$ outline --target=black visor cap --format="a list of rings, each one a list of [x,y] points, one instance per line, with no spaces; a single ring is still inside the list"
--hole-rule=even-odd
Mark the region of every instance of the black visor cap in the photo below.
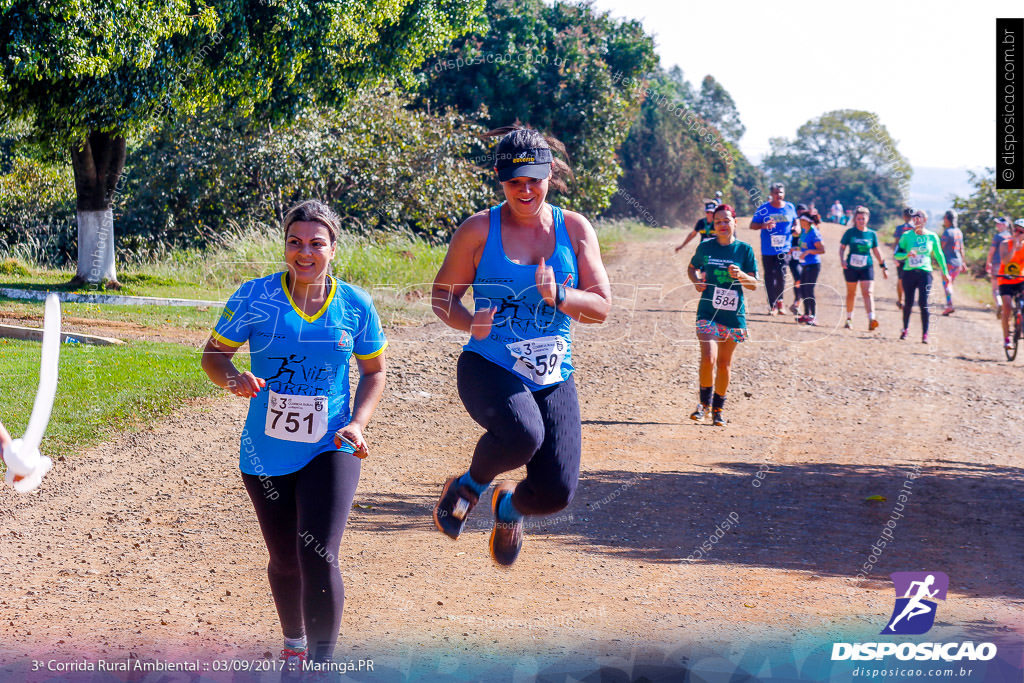
[[[499,154],[496,161],[496,165],[499,181],[506,182],[516,177],[525,177],[539,179],[543,179],[548,177],[553,159],[550,149],[539,148]]]

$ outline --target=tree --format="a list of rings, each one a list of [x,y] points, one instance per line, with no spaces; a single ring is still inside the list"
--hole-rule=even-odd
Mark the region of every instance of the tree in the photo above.
[[[828,207],[837,198],[846,206],[865,205],[878,216],[898,213],[907,199],[912,171],[909,161],[898,152],[895,141],[873,113],[854,110],[837,110],[823,115],[806,123],[799,128],[795,139],[774,138],[770,140],[771,150],[762,162],[762,167],[772,180],[780,180],[788,184],[787,195],[807,204],[814,202],[820,208]]]
[[[642,100],[643,77],[657,64],[653,43],[638,21],[618,21],[586,4],[549,3],[538,0],[487,0],[487,32],[479,31],[454,41],[447,53],[427,63],[421,73],[423,106],[451,106],[465,112],[486,108],[485,125],[496,127],[519,121],[557,137],[565,143],[577,178],[563,202],[567,207],[594,214],[608,206],[621,171],[614,154],[627,133]]]
[[[693,106],[694,110],[704,119],[718,128],[726,139],[737,144],[745,132],[745,128],[741,122],[739,113],[732,98],[722,85],[710,75],[706,75],[702,82],[699,96]]]
[[[77,282],[116,281],[112,204],[122,182],[128,141],[176,116],[193,114],[221,104],[271,125],[291,120],[312,103],[335,107],[345,102],[356,87],[393,78],[409,84],[413,69],[464,31],[474,30],[483,0],[355,0],[346,3],[238,2],[227,0],[153,0],[144,4],[115,0],[35,2],[31,0],[0,0],[0,91],[4,96],[0,116],[27,120],[53,150],[70,149],[75,181],[79,232]]]
[[[986,246],[992,237],[995,219],[1001,216],[1009,217],[1011,221],[1015,218],[1024,217],[1024,190],[996,190],[994,169],[988,168],[981,173],[968,172],[973,191],[968,197],[954,197],[953,207],[958,213],[958,223],[964,234],[965,240],[971,246]]]
[[[610,215],[627,217],[639,214],[652,216],[647,222],[660,225],[684,222],[702,211],[701,203],[718,189],[726,190],[729,183],[729,166],[722,152],[728,150],[720,143],[709,142],[708,137],[717,138],[719,134],[709,123],[698,118],[686,106],[687,86],[678,78],[659,69],[649,80],[649,90],[640,111],[619,151],[619,157],[624,171],[609,210]]]

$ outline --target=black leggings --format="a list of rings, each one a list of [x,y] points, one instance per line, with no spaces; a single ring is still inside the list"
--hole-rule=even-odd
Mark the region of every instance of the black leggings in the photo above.
[[[528,476],[517,485],[512,500],[517,510],[528,515],[550,514],[565,508],[573,498],[578,482],[581,453],[581,426],[578,400],[573,377],[556,385],[532,392],[517,375],[472,352],[463,352],[458,361],[457,378],[459,395],[470,416],[487,431],[477,442],[470,469],[471,478],[480,483],[489,483],[501,474],[525,465]]]
[[[915,292],[918,293],[923,334],[927,333],[929,329],[930,312],[928,300],[932,285],[932,272],[920,270],[904,270],[902,278],[904,293],[903,320],[903,329],[908,329],[911,314],[915,299]]]
[[[777,302],[782,300],[783,294],[785,287],[785,273],[787,269],[786,258],[786,254],[778,254],[772,255],[766,254],[762,254],[762,261],[764,269],[764,278],[766,291],[768,302],[770,307],[775,307]]]
[[[814,291],[821,267],[821,263],[814,263],[812,264],[804,264],[802,268],[802,276],[799,296],[803,301],[805,315],[816,316],[816,303]]]
[[[329,661],[338,639],[344,600],[344,586],[338,563],[338,550],[352,504],[361,469],[361,460],[347,452],[329,451],[319,455],[297,472],[273,477],[242,474],[243,482],[252,501],[269,554],[268,577],[284,636],[288,638],[308,637],[309,650],[315,661]]]

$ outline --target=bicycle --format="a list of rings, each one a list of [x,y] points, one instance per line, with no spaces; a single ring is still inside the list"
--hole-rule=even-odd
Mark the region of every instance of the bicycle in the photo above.
[[[1014,361],[1017,355],[1019,343],[1024,332],[1024,292],[1018,292],[1014,296],[1011,310],[1012,314],[1010,322],[1010,346],[1004,348],[1005,353],[1008,361]]]

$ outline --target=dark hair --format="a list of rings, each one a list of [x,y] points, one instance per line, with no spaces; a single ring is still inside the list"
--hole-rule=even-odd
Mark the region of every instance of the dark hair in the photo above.
[[[950,209],[945,212],[944,217],[950,221],[951,227],[956,228],[958,220],[958,213],[954,210]]]
[[[805,210],[798,215],[798,219],[807,218],[805,219],[816,225],[820,224],[821,220],[819,212],[816,210]]]
[[[483,134],[484,139],[502,136],[495,152],[495,159],[514,157],[519,152],[531,149],[548,149],[552,151],[553,160],[551,165],[552,173],[550,185],[560,192],[564,193],[568,191],[567,180],[573,180],[574,176],[568,162],[554,155],[557,153],[568,158],[564,144],[552,136],[547,136],[536,130],[516,124],[490,130]]]
[[[736,216],[734,208],[730,204],[724,203],[717,206],[715,210],[713,215],[721,211],[728,211],[731,215],[734,220]]]
[[[317,200],[306,200],[290,208],[283,219],[283,228],[286,239],[291,225],[296,222],[315,222],[324,226],[329,231],[331,244],[335,244],[341,227],[340,218],[325,204]]]
[[[914,209],[910,207],[907,207],[903,209],[903,214],[904,218],[909,218],[914,213]]]

